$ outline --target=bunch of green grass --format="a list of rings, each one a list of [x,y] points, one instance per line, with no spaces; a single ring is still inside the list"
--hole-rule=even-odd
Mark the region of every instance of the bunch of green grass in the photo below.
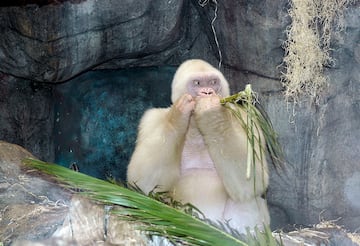
[[[249,84],[245,86],[245,90],[231,96],[221,99],[221,103],[226,107],[232,111],[232,112],[239,121],[246,133],[247,137],[247,166],[246,175],[249,180],[251,177],[251,171],[256,164],[256,159],[260,160],[261,164],[265,158],[265,151],[261,143],[262,143],[264,139],[270,157],[274,165],[278,168],[283,167],[284,159],[283,152],[276,133],[267,115],[258,102],[255,92],[251,90],[251,85]],[[246,118],[244,118],[242,112],[246,112]]]
[[[274,246],[281,245],[273,237],[270,229],[267,226],[264,232],[257,230],[255,234],[242,235],[224,225],[215,226],[216,223],[210,223],[199,216],[193,216],[199,212],[190,205],[182,205],[170,202],[170,206],[163,202],[168,198],[161,193],[152,193],[150,197],[108,181],[101,180],[72,170],[55,164],[48,163],[34,159],[26,159],[22,162],[27,166],[36,169],[53,176],[65,186],[76,190],[80,190],[80,193],[95,201],[109,205],[115,205],[112,213],[117,216],[122,220],[134,221],[142,223],[137,229],[147,232],[150,235],[162,236],[168,239],[175,244],[184,245],[198,245],[202,246],[219,245],[236,245],[245,246],[249,245],[264,246]],[[225,230],[233,232],[229,233]]]

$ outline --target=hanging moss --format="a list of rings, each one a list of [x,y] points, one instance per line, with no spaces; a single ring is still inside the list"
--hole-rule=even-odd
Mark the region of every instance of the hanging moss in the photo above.
[[[287,39],[284,43],[285,55],[283,62],[285,70],[282,76],[282,81],[285,88],[285,96],[287,100],[291,99],[296,103],[301,96],[309,97],[313,101],[317,102],[321,93],[326,87],[328,83],[327,78],[324,74],[324,67],[332,64],[333,60],[329,53],[331,49],[330,44],[331,39],[334,35],[342,30],[343,25],[342,18],[342,14],[344,10],[348,5],[358,0],[292,0],[289,13],[293,23],[286,29]]]

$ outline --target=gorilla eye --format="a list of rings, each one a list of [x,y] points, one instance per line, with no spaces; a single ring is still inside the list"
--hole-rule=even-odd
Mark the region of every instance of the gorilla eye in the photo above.
[[[200,85],[200,81],[198,80],[194,80],[193,83],[195,85]]]
[[[210,80],[210,84],[212,85],[216,85],[217,84],[217,80],[213,79],[215,80]]]

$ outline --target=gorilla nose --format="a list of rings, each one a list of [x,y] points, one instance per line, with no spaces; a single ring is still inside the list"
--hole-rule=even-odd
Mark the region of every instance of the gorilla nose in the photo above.
[[[210,88],[203,88],[200,92],[200,96],[207,96],[215,94],[214,90]]]

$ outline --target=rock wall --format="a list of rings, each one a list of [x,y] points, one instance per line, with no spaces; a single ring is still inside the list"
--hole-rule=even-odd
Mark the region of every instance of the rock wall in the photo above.
[[[40,158],[50,160],[54,160],[53,130],[54,120],[53,86],[24,79],[21,79],[0,73],[0,140],[6,140],[24,147]]]
[[[47,82],[39,90],[44,91],[50,85],[69,80],[92,69],[123,69],[131,67],[142,67],[176,65],[189,58],[202,58],[217,66],[220,49],[223,60],[221,69],[229,80],[233,92],[240,91],[247,82],[252,84],[270,117],[284,147],[287,160],[287,171],[279,176],[273,171],[268,197],[272,210],[274,227],[286,224],[312,224],[324,219],[329,220],[341,218],[338,223],[344,225],[351,230],[359,229],[360,214],[359,197],[360,155],[359,104],[360,80],[360,46],[359,39],[360,3],[356,0],[344,13],[344,31],[332,40],[332,55],[336,60],[334,66],[327,68],[326,73],[329,77],[329,85],[318,105],[313,105],[305,99],[295,108],[283,100],[279,68],[283,55],[282,42],[285,38],[285,30],[290,21],[287,15],[288,2],[284,0],[246,1],[228,0],[219,2],[217,7],[211,2],[202,7],[197,0],[187,1],[124,1],[106,0],[102,1],[88,0],[41,6],[34,5],[0,8],[0,30],[4,33],[0,37],[0,70],[3,74],[0,93],[4,95],[0,101],[2,110],[0,115],[1,125],[0,137],[5,140],[25,145],[29,150],[47,158],[53,158],[55,154],[53,127],[51,112],[55,114],[55,109],[49,106],[56,99],[45,91],[39,102],[35,92],[30,94],[34,81]],[[35,126],[37,138],[26,138],[31,127]],[[211,24],[216,11],[216,17],[214,22],[219,48],[215,39]],[[26,139],[43,143],[39,151],[38,145],[26,144]],[[145,83],[158,83],[157,79],[149,77]],[[45,117],[49,111],[48,124],[38,120]],[[21,108],[25,117],[20,117],[16,108]],[[24,90],[17,90],[19,82]],[[22,105],[34,105],[31,109]],[[105,126],[108,122],[98,121]],[[53,85],[52,90],[61,85]],[[18,93],[8,93],[9,89]]]
[[[66,2],[59,5],[48,5],[41,7],[34,5],[26,5],[22,7],[9,7],[0,9],[0,28],[3,34],[0,41],[2,48],[0,54],[1,71],[17,76],[43,82],[56,82],[66,80],[107,61],[117,58],[135,59],[142,55],[157,53],[165,49],[179,38],[182,17],[183,1],[148,0],[136,2],[129,0],[124,1],[108,0],[102,1],[90,0],[78,3]]]

